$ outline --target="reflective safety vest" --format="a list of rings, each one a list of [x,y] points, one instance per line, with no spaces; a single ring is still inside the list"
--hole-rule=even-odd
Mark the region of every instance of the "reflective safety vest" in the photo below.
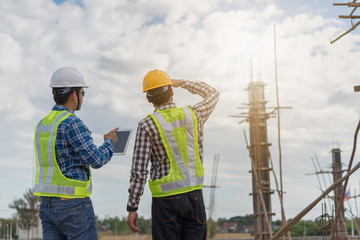
[[[35,130],[35,138],[34,145],[35,143],[36,166],[36,174],[34,195],[41,196],[57,197],[76,198],[82,198],[90,196],[92,192],[91,173],[88,182],[70,179],[64,176],[60,169],[56,159],[55,149],[55,145],[57,134],[58,125],[72,114],[67,111],[53,111],[37,124]]]
[[[170,171],[168,175],[158,180],[153,181],[149,179],[149,186],[153,197],[162,197],[189,192],[203,187],[204,173],[204,168],[200,158],[198,143],[198,131],[197,118],[194,112],[188,107],[182,108],[173,108],[162,110],[158,110],[150,115],[154,121],[161,135],[162,141],[165,147],[170,163]]]

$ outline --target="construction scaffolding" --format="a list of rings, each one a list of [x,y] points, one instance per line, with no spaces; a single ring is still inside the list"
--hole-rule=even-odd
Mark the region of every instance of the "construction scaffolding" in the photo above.
[[[267,102],[265,99],[265,83],[253,80],[252,62],[251,61],[250,82],[247,89],[248,93],[249,103],[245,104],[248,107],[238,107],[238,109],[248,109],[248,112],[243,112],[238,115],[233,115],[230,117],[246,118],[238,123],[249,122],[250,132],[250,145],[247,139],[246,134],[244,129],[244,136],[251,160],[252,188],[252,193],[250,194],[253,198],[253,217],[255,218],[254,225],[254,234],[255,240],[271,239],[273,234],[272,231],[272,216],[276,214],[272,213],[271,196],[276,190],[278,195],[280,203],[281,211],[282,227],[287,224],[284,207],[283,200],[282,167],[281,141],[280,138],[280,109],[291,109],[291,107],[280,107],[278,90],[277,69],[276,44],[276,28],[274,23],[274,46],[275,68],[275,75],[277,107],[266,107]],[[270,143],[268,143],[267,126],[267,120],[271,117],[278,118],[278,135],[279,161],[280,183],[278,180],[274,170],[274,166],[269,149]],[[272,190],[270,184],[270,171],[272,171],[276,189]],[[290,232],[287,232],[287,239],[291,240]],[[267,109],[271,109],[271,112],[267,113]],[[281,237],[285,240],[285,236]]]
[[[332,172],[324,171],[321,168],[320,164],[318,162],[319,172],[313,160],[316,175],[320,174],[322,175],[332,173],[333,175],[333,185],[326,187],[325,177],[324,179],[325,189],[322,188],[320,178],[318,178],[319,183],[322,194],[318,197],[276,233],[271,239],[274,240],[278,239],[286,233],[322,200],[329,199],[333,199],[336,205],[335,209],[331,209],[332,216],[326,217],[326,205],[325,208],[325,213],[315,220],[319,220],[319,228],[331,228],[331,240],[335,240],[351,239],[346,230],[343,203],[351,198],[355,198],[356,213],[357,211],[357,199],[358,195],[351,197],[349,189],[347,194],[345,194],[345,190],[350,176],[360,168],[360,163],[357,163],[353,168],[352,165],[356,150],[357,137],[360,129],[360,120],[359,122],[354,135],[353,148],[349,163],[347,170],[342,170],[341,155],[340,148],[332,149]],[[349,203],[349,208],[347,212],[349,213],[352,221],[359,233],[359,228],[358,219],[353,212]],[[328,195],[333,191],[334,195],[333,197]],[[341,175],[345,172],[347,173],[343,176]],[[327,234],[323,237],[327,238]],[[352,236],[354,235],[352,229]],[[318,163],[317,157],[316,159]]]
[[[347,31],[335,39],[336,40],[331,41],[331,44],[335,42],[341,38],[357,28],[360,23],[360,21],[354,23],[354,19],[360,19],[360,16],[358,15],[354,15],[355,11],[360,7],[360,3],[357,2],[357,0],[353,0],[352,2],[344,3],[333,3],[333,6],[345,6],[353,8],[350,14],[348,15],[339,15],[339,18],[346,19],[351,19],[351,23],[352,27]]]
[[[327,195],[323,200],[324,202],[322,206],[322,215],[317,218],[316,221],[320,230],[325,230],[324,219],[329,219],[325,221],[326,229],[331,231],[335,229],[334,239],[342,240],[343,239],[349,239],[348,232],[347,234],[345,223],[344,207],[340,203],[342,200],[341,196],[344,189],[343,184],[338,184],[333,190],[333,196]],[[332,158],[331,171],[325,171],[321,168],[320,164],[316,155],[315,154],[316,165],[313,158],[312,159],[313,164],[315,169],[315,173],[317,176],[319,187],[322,193],[324,192],[323,185],[327,189],[327,184],[324,175],[326,174],[328,175],[330,184],[335,183],[343,177],[343,172],[346,171],[342,169],[341,154],[341,150],[338,148],[334,148],[331,150]],[[339,220],[335,228],[333,226],[334,219],[339,212]],[[318,175],[322,175],[323,183],[321,181]],[[328,204],[326,204],[326,199],[328,200]],[[330,215],[327,214],[329,211]],[[324,235],[327,236],[327,234]]]
[[[267,120],[271,117],[276,117],[276,112],[283,108],[287,109],[291,109],[291,107],[266,107],[265,92],[264,94],[265,84],[259,81],[254,82],[251,74],[251,81],[248,86],[248,90],[249,102],[248,107],[237,107],[240,109],[248,109],[249,111],[231,117],[235,117],[246,118],[238,123],[249,122],[250,126],[250,145],[248,142],[245,132],[244,134],[251,161],[252,186],[253,208],[253,217],[255,218],[254,231],[255,239],[270,239],[272,235],[272,230],[271,226],[273,213],[272,214],[271,200],[271,196],[275,191],[271,189],[270,182],[270,171],[272,171],[276,189],[279,197],[281,208],[282,226],[286,225],[286,219],[283,202],[282,180],[280,177],[280,185],[275,173],[273,163],[269,149],[270,143],[268,143],[267,130]],[[291,240],[291,236],[288,231],[288,239]],[[271,109],[273,110],[269,113],[265,110]],[[281,171],[281,164],[280,166],[280,173]]]

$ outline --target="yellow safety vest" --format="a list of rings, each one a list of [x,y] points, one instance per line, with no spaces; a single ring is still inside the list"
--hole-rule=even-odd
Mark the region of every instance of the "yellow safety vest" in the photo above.
[[[150,115],[154,121],[161,135],[162,141],[165,147],[170,163],[170,173],[163,178],[155,181],[149,180],[149,186],[153,197],[162,197],[189,192],[203,187],[204,173],[204,168],[200,158],[198,143],[198,133],[197,118],[194,112],[188,107],[182,108],[172,108],[163,110],[159,110]]]
[[[88,182],[70,179],[64,176],[60,169],[56,159],[55,149],[55,145],[57,134],[58,125],[72,114],[67,111],[53,111],[37,124],[35,130],[35,140],[34,140],[36,160],[36,174],[34,195],[41,196],[57,197],[76,198],[82,198],[90,196],[92,192],[91,173]]]

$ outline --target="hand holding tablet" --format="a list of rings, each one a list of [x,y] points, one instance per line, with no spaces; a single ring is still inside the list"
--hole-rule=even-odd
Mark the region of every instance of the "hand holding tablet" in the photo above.
[[[126,151],[130,138],[132,131],[132,129],[122,129],[124,130],[120,130],[116,131],[117,136],[118,140],[116,144],[114,146],[114,155],[125,155]]]

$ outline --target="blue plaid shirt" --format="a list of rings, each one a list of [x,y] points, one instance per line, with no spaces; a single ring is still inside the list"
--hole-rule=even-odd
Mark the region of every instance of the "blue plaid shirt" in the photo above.
[[[83,122],[82,120],[75,115],[71,115],[58,125],[56,144],[55,142],[56,159],[61,171],[65,177],[72,179],[83,181],[88,181],[90,174],[89,165],[93,168],[99,168],[109,162],[113,154],[114,146],[112,139],[106,139],[103,145],[98,148],[93,142],[91,135],[91,132]],[[70,109],[62,105],[55,105],[52,110],[59,111],[67,111],[73,113]]]

